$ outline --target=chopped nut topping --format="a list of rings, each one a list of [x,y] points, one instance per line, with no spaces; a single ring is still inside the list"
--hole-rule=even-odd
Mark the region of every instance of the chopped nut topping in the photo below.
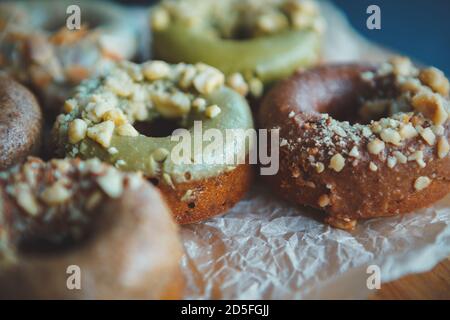
[[[359,151],[357,147],[358,146],[354,146],[351,150],[349,154],[351,157],[358,158],[360,155]]]
[[[85,121],[81,119],[76,119],[69,123],[68,134],[69,141],[71,144],[75,144],[79,142],[85,138],[87,130],[87,125]]]
[[[390,143],[396,145],[400,145],[401,137],[399,133],[396,130],[388,128],[387,129],[383,129],[380,134],[381,139],[385,142],[388,143]]]
[[[169,26],[170,22],[170,16],[168,12],[163,8],[159,7],[157,7],[153,9],[151,17],[151,22],[152,28],[156,31],[161,31],[165,29]]]
[[[205,99],[201,98],[196,98],[192,103],[192,107],[199,112],[204,112],[206,108],[207,104],[207,101]]]
[[[60,183],[57,182],[51,186],[46,188],[41,194],[40,197],[46,204],[51,206],[58,205],[62,204],[70,199],[72,195],[70,191]]]
[[[106,174],[98,177],[97,180],[98,184],[107,195],[112,198],[116,198],[120,197],[123,191],[123,180],[121,174],[114,170],[110,169],[106,172]]]
[[[252,96],[257,98],[261,96],[264,90],[264,85],[261,80],[260,80],[256,78],[252,78],[249,82],[249,84],[250,92]]]
[[[424,156],[423,151],[416,151],[410,156],[408,158],[409,161],[416,161],[418,165],[422,168],[426,167],[426,164],[424,160]]]
[[[212,67],[208,66],[205,70],[200,73],[195,77],[193,82],[195,87],[200,93],[205,94],[210,94],[218,88],[223,86],[225,79],[223,73]]]
[[[228,85],[239,93],[243,96],[247,95],[249,91],[249,87],[241,73],[235,73],[228,77],[227,81]]]
[[[321,173],[325,170],[325,167],[323,163],[319,162],[317,162],[315,166],[316,170],[316,172],[320,174]]]
[[[107,149],[110,145],[111,140],[113,135],[115,124],[111,121],[106,121],[99,124],[93,126],[87,129],[87,136],[101,145]]]
[[[449,153],[450,151],[450,145],[446,137],[441,137],[438,142],[437,148],[438,156],[441,159],[445,158]]]
[[[171,72],[171,69],[169,65],[165,62],[161,61],[149,61],[151,62],[144,63],[142,67],[142,70],[143,74],[147,80],[153,81],[168,78]]]
[[[446,111],[444,106],[445,102],[442,97],[434,93],[423,92],[416,95],[412,98],[412,104],[415,109],[423,114],[428,118],[432,120],[435,125],[441,125],[448,119],[448,115]]]
[[[426,85],[432,89],[433,91],[438,93],[444,96],[449,96],[450,86],[449,80],[445,76],[443,72],[436,68],[433,67],[422,70],[419,75],[419,79]]]
[[[330,161],[329,168],[333,169],[334,171],[339,172],[345,167],[345,158],[340,154],[335,154],[331,159]]]
[[[318,205],[322,208],[329,206],[331,202],[330,197],[326,194],[320,196],[318,201]]]
[[[135,137],[140,135],[139,134],[139,133],[131,124],[127,123],[122,125],[117,128],[117,134],[121,136]]]
[[[17,201],[17,204],[22,208],[29,214],[33,216],[35,216],[39,214],[40,209],[39,205],[29,188],[26,184],[22,183],[17,185],[17,193],[16,197]]]
[[[421,137],[430,145],[434,145],[436,141],[436,137],[432,130],[429,128],[425,128],[427,129],[423,129],[420,133]]]
[[[209,118],[214,118],[220,114],[221,110],[219,106],[215,105],[210,105],[212,106],[207,107],[205,111],[205,115]]]
[[[420,191],[425,189],[431,184],[431,180],[427,177],[424,176],[417,178],[414,184],[414,188],[418,191]]]
[[[406,164],[408,160],[408,158],[402,153],[398,151],[394,151],[393,154],[395,156],[399,163],[404,164]]]
[[[392,169],[393,168],[396,166],[397,162],[397,158],[395,157],[388,157],[387,159],[387,163],[388,167]]]
[[[375,163],[371,162],[370,161],[369,167],[371,171],[377,171],[378,169],[378,167]]]
[[[416,137],[418,134],[418,133],[414,127],[409,123],[408,124],[402,125],[399,132],[400,135],[404,140]]]
[[[377,138],[368,143],[368,151],[372,154],[376,155],[382,152],[385,148],[385,143]]]

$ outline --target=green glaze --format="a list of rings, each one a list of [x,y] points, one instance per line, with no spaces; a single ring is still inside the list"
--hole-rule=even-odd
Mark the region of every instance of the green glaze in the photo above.
[[[270,36],[243,40],[234,40],[222,39],[216,36],[208,35],[205,31],[187,27],[179,22],[174,22],[162,31],[154,31],[153,48],[155,57],[172,63],[179,62],[193,63],[202,62],[213,66],[228,74],[239,72],[245,75],[249,74],[258,78],[265,84],[281,79],[289,75],[296,69],[314,64],[319,59],[320,35],[316,32],[309,30],[300,31],[290,30]]]
[[[178,142],[172,141],[170,137],[149,137],[142,135],[135,137],[126,137],[114,135],[110,147],[117,147],[118,153],[113,155],[109,154],[107,150],[89,138],[84,139],[80,146],[80,152],[79,156],[86,159],[96,157],[106,162],[116,165],[118,160],[122,160],[126,163],[119,166],[120,169],[131,171],[141,171],[148,177],[159,177],[164,174],[168,174],[175,183],[186,182],[185,173],[189,172],[192,180],[199,180],[204,178],[213,177],[228,170],[233,169],[233,166],[222,164],[213,165],[204,163],[202,164],[175,164],[171,159],[170,155],[160,166],[160,169],[156,174],[152,168],[152,160],[151,155],[157,148],[165,148],[170,152]],[[210,119],[205,117],[203,113],[196,112],[192,111],[187,120],[187,126],[193,140],[194,135],[192,125],[195,120],[201,120],[203,124],[202,128],[203,132],[208,129],[213,128],[219,129],[225,138],[225,129],[249,129],[253,128],[253,121],[250,109],[245,99],[237,93],[226,87],[223,87],[205,98],[209,105],[215,104],[221,107],[221,113],[214,118]],[[237,145],[235,151],[244,151],[247,155],[249,151],[249,146],[245,142]],[[209,142],[203,142],[203,148],[209,144]],[[192,150],[195,143],[191,142]],[[225,144],[224,148],[231,147]]]

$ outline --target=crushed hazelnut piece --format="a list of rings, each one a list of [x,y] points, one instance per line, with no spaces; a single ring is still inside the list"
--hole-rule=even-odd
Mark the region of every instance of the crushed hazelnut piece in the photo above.
[[[376,155],[382,152],[385,148],[385,143],[377,138],[368,143],[368,151],[372,154]]]
[[[71,144],[75,144],[79,142],[85,138],[87,130],[87,125],[85,121],[81,119],[75,119],[69,123],[68,131],[68,135],[69,141]]]
[[[423,151],[417,151],[408,157],[409,162],[410,161],[416,161],[418,165],[422,168],[426,167],[426,164],[424,160],[424,155]]]
[[[395,130],[390,128],[386,128],[388,129],[383,129],[380,134],[381,139],[385,142],[388,143],[390,143],[396,145],[400,145],[401,137],[399,133]]]
[[[58,205],[59,205],[65,202],[70,199],[72,195],[70,191],[60,183],[56,182],[52,186],[48,187],[41,193],[40,197],[46,204],[51,206]]]
[[[318,162],[315,164],[316,172],[320,174],[321,173],[325,170],[325,167],[323,163],[319,162]]]
[[[418,134],[418,133],[414,127],[409,123],[408,124],[402,125],[399,131],[400,136],[401,136],[404,140],[416,137]]]
[[[193,82],[195,87],[200,93],[205,94],[209,94],[211,93],[224,84],[225,80],[223,73],[212,67],[207,66],[203,71],[196,75]]]
[[[387,163],[388,167],[392,169],[393,168],[396,166],[397,162],[397,158],[395,157],[388,157],[387,159]]]
[[[151,16],[151,22],[152,28],[156,31],[161,31],[165,29],[169,26],[170,22],[170,16],[166,9],[159,7],[157,7],[153,9]]]
[[[219,106],[215,105],[211,105],[205,109],[205,115],[209,118],[214,118],[220,114],[221,110]]]
[[[437,148],[438,156],[441,159],[445,158],[449,153],[450,151],[450,145],[446,137],[441,137],[438,142]]]
[[[377,171],[378,169],[378,167],[375,163],[371,162],[370,161],[369,167],[371,171]]]
[[[445,76],[443,72],[436,68],[433,67],[422,70],[419,75],[419,79],[426,85],[432,89],[433,91],[438,93],[444,96],[449,96],[450,86],[449,80]]]
[[[32,216],[35,216],[39,214],[40,208],[35,198],[26,184],[18,184],[17,187],[17,194],[16,196],[17,204],[29,214]]]
[[[428,177],[422,176],[418,178],[417,178],[414,184],[414,188],[418,191],[420,191],[426,188],[431,184],[431,180]]]
[[[139,132],[130,124],[129,123],[125,123],[117,128],[117,134],[121,136],[123,136],[134,137],[139,136]]]
[[[329,168],[333,169],[334,171],[339,172],[345,167],[345,159],[342,155],[338,153],[333,156],[330,161]]]
[[[201,98],[196,98],[192,103],[192,107],[199,112],[204,112],[206,108],[207,102],[205,99]]]
[[[427,144],[431,145],[431,146],[435,144],[436,140],[436,137],[432,130],[429,128],[425,128],[427,129],[423,129],[420,133],[421,137],[427,142]]]
[[[422,92],[412,97],[412,104],[415,109],[423,114],[428,118],[432,120],[435,125],[441,125],[447,120],[448,116],[444,106],[445,102],[442,97],[435,93]]]
[[[111,169],[109,169],[106,173],[106,174],[98,177],[97,180],[98,184],[107,195],[112,198],[116,198],[120,197],[123,191],[123,182],[122,175],[116,171]]]
[[[360,155],[359,151],[357,147],[358,146],[354,146],[351,150],[349,154],[351,157],[358,158]]]
[[[228,77],[227,82],[229,86],[243,96],[245,96],[248,94],[249,90],[248,84],[246,82],[242,74],[238,73],[234,73]]]
[[[143,64],[142,69],[143,74],[147,80],[153,81],[166,78],[170,75],[171,71],[169,64],[163,61],[151,61]]]
[[[119,126],[125,124],[127,121],[126,117],[121,110],[117,109],[113,110],[110,110],[104,113],[102,117],[104,121],[109,121],[107,120],[113,121],[116,126]]]
[[[331,202],[330,197],[326,194],[322,195],[321,195],[318,200],[318,205],[322,208],[329,206]]]
[[[91,127],[87,129],[87,136],[101,145],[106,148],[110,145],[114,130],[115,126],[113,122],[111,121],[107,121],[100,123]]]
[[[406,164],[408,160],[408,159],[404,154],[399,151],[394,151],[393,154],[398,161],[398,162],[402,164]]]

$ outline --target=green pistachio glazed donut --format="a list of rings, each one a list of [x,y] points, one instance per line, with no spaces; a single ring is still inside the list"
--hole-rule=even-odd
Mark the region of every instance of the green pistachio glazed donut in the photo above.
[[[296,69],[314,64],[319,59],[320,34],[324,27],[324,23],[314,2],[307,0],[241,0],[209,1],[189,0],[185,1],[167,0],[152,10],[153,50],[156,58],[172,62],[184,62],[191,63],[204,62],[217,68],[230,76],[236,73],[243,74],[248,83],[248,89],[254,95],[260,95],[262,86],[258,82],[265,85],[288,76]],[[236,84],[245,93],[245,86],[238,78],[234,77],[228,80],[230,85]]]
[[[191,65],[182,64],[170,65],[161,61],[151,61],[140,65],[123,61],[100,77],[88,80],[78,87],[76,95],[64,104],[65,113],[58,116],[53,132],[58,153],[64,156],[87,158],[96,157],[126,171],[140,171],[158,185],[168,201],[179,223],[190,223],[221,213],[240,199],[248,188],[251,176],[251,167],[245,161],[253,142],[242,138],[242,133],[235,139],[226,139],[229,129],[253,129],[253,122],[250,109],[246,101],[240,94],[224,85],[224,75],[219,70],[203,64]],[[168,121],[173,121],[180,130],[165,136],[154,136],[156,133],[142,134],[135,128],[142,127],[153,129]],[[225,141],[218,149],[211,148],[211,144],[217,138]],[[225,154],[231,154],[240,161],[225,161]]]

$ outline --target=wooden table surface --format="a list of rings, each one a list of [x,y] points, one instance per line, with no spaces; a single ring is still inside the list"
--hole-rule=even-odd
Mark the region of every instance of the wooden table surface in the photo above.
[[[450,257],[439,264],[431,271],[425,273],[406,276],[398,280],[388,283],[382,284],[381,289],[371,296],[370,298],[374,300],[408,299],[441,299],[450,300]]]

